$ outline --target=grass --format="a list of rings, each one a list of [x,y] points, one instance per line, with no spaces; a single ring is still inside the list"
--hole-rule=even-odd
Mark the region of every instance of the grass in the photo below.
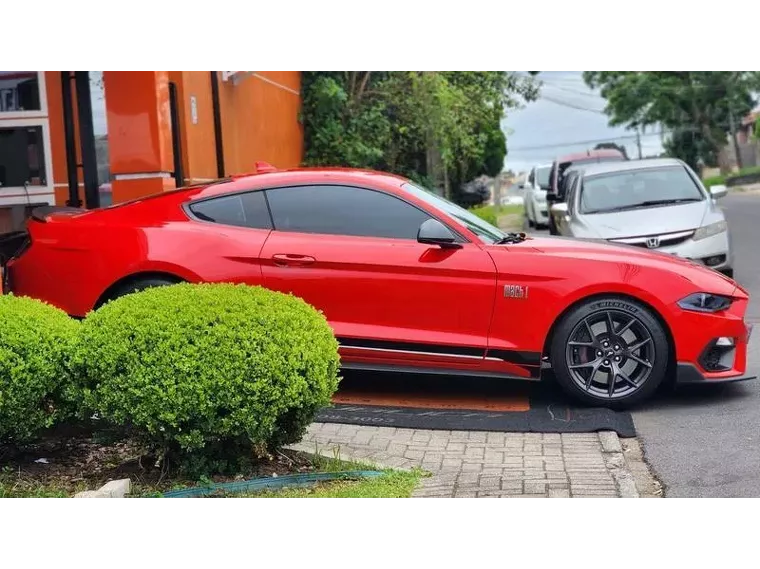
[[[733,179],[747,175],[760,174],[760,167],[747,167],[735,172],[730,173],[724,176],[720,175],[711,176],[704,179],[703,180],[704,185],[708,188],[715,185],[724,185]]]
[[[382,476],[355,480],[345,480],[326,482],[307,487],[285,488],[278,490],[224,495],[218,493],[215,497],[272,498],[409,498],[419,483],[420,479],[430,474],[420,469],[404,470],[382,469]],[[315,472],[333,472],[365,470],[379,470],[375,465],[359,461],[342,460],[338,448],[332,457],[327,457],[319,453],[319,449],[315,446],[315,453],[310,456]]]
[[[514,231],[522,229],[523,206],[520,204],[511,204],[507,205],[495,206],[492,205],[472,207],[469,211],[491,224],[505,231]]]
[[[307,488],[296,488],[241,495],[241,497],[268,498],[409,498],[423,475],[423,471],[415,470],[413,471],[386,471],[382,476],[352,481],[340,481],[323,483]]]

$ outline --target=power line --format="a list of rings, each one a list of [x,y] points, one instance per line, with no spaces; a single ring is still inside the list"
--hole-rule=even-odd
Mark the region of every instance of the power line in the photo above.
[[[509,153],[520,151],[541,150],[555,148],[559,148],[571,146],[576,146],[594,144],[620,140],[632,140],[637,138],[637,135],[621,135],[623,136],[606,137],[608,138],[601,139],[578,141],[574,141],[547,145],[543,145],[528,147],[508,148]],[[652,133],[656,135],[661,133]]]
[[[635,140],[640,136],[644,137],[661,136],[675,133],[676,131],[685,132],[697,132],[701,129],[698,127],[680,127],[672,129],[661,129],[657,131],[639,134],[612,136],[602,139],[576,141],[572,141],[547,145],[542,145],[527,147],[508,148],[508,152],[513,152],[537,150],[594,144],[622,140]],[[719,125],[717,126],[725,127],[725,125]]]
[[[599,99],[604,99],[600,94],[589,91],[590,92],[585,92],[578,90],[565,87],[551,83],[544,83],[544,86],[556,89],[577,95]]]
[[[607,115],[603,110],[593,109],[569,103],[565,101],[559,100],[546,96],[542,94],[541,99],[558,105],[563,106],[574,109],[603,115]]]

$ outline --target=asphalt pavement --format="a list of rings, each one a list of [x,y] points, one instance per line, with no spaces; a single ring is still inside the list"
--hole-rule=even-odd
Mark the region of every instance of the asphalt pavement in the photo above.
[[[735,384],[681,387],[674,392],[660,395],[632,414],[647,460],[664,487],[666,497],[760,497],[760,379]],[[751,299],[746,319],[757,324],[749,348],[748,374],[760,375],[760,194],[735,193],[719,201],[728,218],[735,254],[735,279],[749,291]]]

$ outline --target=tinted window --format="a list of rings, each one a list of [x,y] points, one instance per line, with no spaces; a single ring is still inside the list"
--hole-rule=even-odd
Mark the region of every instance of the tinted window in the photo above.
[[[632,170],[587,177],[584,182],[580,203],[581,213],[598,213],[658,205],[664,205],[704,200],[704,195],[687,171],[681,166]]]
[[[191,205],[190,209],[197,218],[206,221],[227,225],[264,229],[271,229],[271,223],[263,191],[240,194],[220,197],[207,200]]]
[[[430,217],[423,211],[393,196],[372,190],[341,186],[306,186],[266,190],[276,230],[309,233],[409,239],[416,239],[419,226]]]

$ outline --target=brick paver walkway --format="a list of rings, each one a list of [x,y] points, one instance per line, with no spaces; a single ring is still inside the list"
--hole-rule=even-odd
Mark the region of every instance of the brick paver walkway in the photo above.
[[[310,428],[302,442],[290,448],[348,460],[360,460],[397,468],[420,467],[433,475],[425,479],[414,495],[424,497],[638,497],[638,492],[616,433],[566,434],[551,434],[421,430],[335,424],[315,423]]]

